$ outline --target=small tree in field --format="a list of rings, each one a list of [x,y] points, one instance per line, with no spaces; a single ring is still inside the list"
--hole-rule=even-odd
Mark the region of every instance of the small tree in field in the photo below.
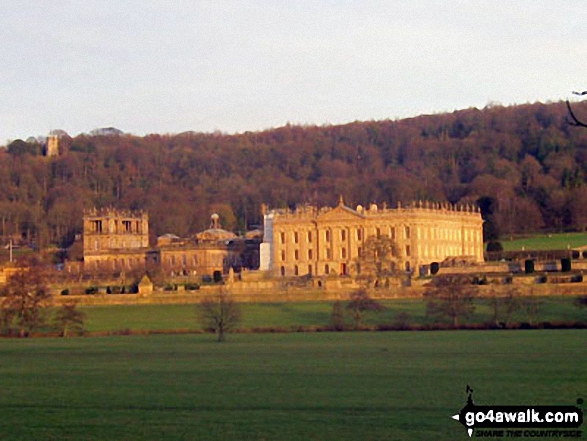
[[[582,295],[584,296],[577,297],[574,302],[574,305],[578,308],[587,308],[587,295]]]
[[[198,306],[200,319],[203,325],[208,328],[213,330],[218,336],[218,341],[221,342],[225,341],[225,333],[229,332],[235,329],[242,319],[242,314],[240,305],[234,301],[230,295],[225,291],[221,291],[217,294],[206,297]]]
[[[378,284],[384,279],[397,274],[396,264],[397,264],[398,249],[394,240],[386,236],[369,236],[365,241],[362,251],[356,261],[360,277],[369,285]]]
[[[362,320],[366,312],[371,311],[377,312],[383,310],[384,306],[369,296],[366,290],[360,289],[351,294],[350,302],[346,305],[351,314],[354,322],[355,329],[360,329],[362,325]]]
[[[341,301],[337,301],[333,303],[330,318],[330,328],[337,331],[343,331],[346,327],[344,309],[343,303]]]
[[[12,322],[18,327],[20,337],[25,337],[29,335],[45,323],[45,311],[48,306],[51,297],[45,282],[45,278],[43,270],[39,262],[31,259],[27,265],[9,277],[6,284],[2,290],[2,311],[4,325],[8,328]]]
[[[83,333],[84,322],[86,315],[85,313],[77,309],[77,302],[65,304],[60,308],[57,311],[54,318],[54,323],[58,328],[62,337],[67,338],[72,331],[78,334]]]
[[[525,311],[530,325],[534,325],[538,316],[540,308],[543,302],[536,297],[531,295],[532,296],[526,296],[521,299],[521,306]]]
[[[473,299],[476,291],[473,286],[465,284],[457,277],[437,277],[431,286],[427,288],[424,294],[424,299],[427,307],[426,314],[432,317],[444,319],[449,319],[453,327],[457,327],[460,320],[468,318],[474,310]]]
[[[520,296],[520,292],[518,288],[510,285],[504,288],[505,295],[499,296],[494,292],[490,300],[490,304],[493,309],[493,321],[495,326],[498,326],[502,322],[507,327],[510,323],[512,317],[521,307]]]

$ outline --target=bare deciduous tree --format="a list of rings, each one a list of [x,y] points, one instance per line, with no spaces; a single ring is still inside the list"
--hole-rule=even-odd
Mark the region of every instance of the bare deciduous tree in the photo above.
[[[445,276],[447,277],[437,277],[424,293],[424,299],[427,307],[426,314],[432,317],[446,319],[447,317],[455,328],[459,325],[459,320],[467,318],[472,314],[475,308],[473,301],[476,291],[475,287],[465,283],[457,277]]]
[[[579,308],[587,308],[587,295],[582,295],[584,296],[577,297],[574,302],[574,305]]]
[[[3,298],[2,306],[4,321],[8,328],[12,322],[16,324],[18,328],[20,337],[27,337],[45,322],[45,310],[50,302],[50,294],[46,285],[45,277],[43,269],[38,261],[31,259],[25,266],[9,277],[6,284],[3,288],[2,293]]]
[[[512,315],[521,308],[520,296],[520,292],[517,287],[509,285],[503,288],[504,295],[497,295],[495,292],[490,299],[489,302],[493,310],[493,319],[494,325],[498,326],[501,323],[507,327],[510,322]],[[498,292],[502,292],[501,288]]]
[[[333,303],[330,318],[330,328],[337,331],[343,331],[346,327],[344,311],[343,303],[341,301],[337,301]]]
[[[532,295],[526,296],[521,299],[521,306],[525,311],[530,325],[534,325],[538,316],[540,308],[543,302],[538,298]]]
[[[225,341],[225,333],[232,331],[242,321],[242,313],[240,305],[234,301],[234,300],[226,291],[222,290],[217,294],[206,297],[198,306],[200,320],[204,326],[212,330],[217,333],[219,342]]]
[[[83,333],[84,322],[86,315],[85,313],[77,309],[77,302],[74,302],[65,304],[60,308],[57,311],[54,318],[54,322],[58,328],[62,337],[67,338],[72,331],[78,334]]]
[[[366,290],[360,289],[351,294],[350,302],[347,305],[347,309],[350,311],[353,318],[355,329],[360,329],[362,325],[362,320],[366,312],[371,311],[377,312],[383,310],[384,306],[369,296]]]
[[[396,243],[390,238],[386,236],[371,236],[366,239],[360,255],[357,260],[358,266],[361,275],[365,277],[369,283],[391,276],[397,272],[397,263],[398,251]]]

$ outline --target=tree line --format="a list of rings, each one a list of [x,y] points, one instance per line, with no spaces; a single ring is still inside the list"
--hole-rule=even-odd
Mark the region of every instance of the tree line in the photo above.
[[[82,230],[83,208],[109,206],[149,211],[152,237],[170,232],[183,237],[209,227],[210,213],[217,212],[224,228],[241,231],[261,225],[261,204],[266,203],[273,207],[287,207],[302,203],[333,206],[341,193],[349,205],[383,202],[393,205],[400,201],[423,200],[478,204],[486,220],[485,240],[502,235],[550,230],[585,230],[587,226],[587,132],[568,123],[565,102],[545,104],[538,103],[507,107],[493,106],[398,120],[359,122],[335,126],[286,126],[269,130],[231,135],[219,133],[185,133],[174,135],[85,135],[60,137],[60,156],[52,158],[42,157],[43,145],[16,139],[0,152],[0,236],[20,238],[41,248],[51,246],[68,247]],[[580,117],[587,115],[587,101],[573,104],[573,112]]]

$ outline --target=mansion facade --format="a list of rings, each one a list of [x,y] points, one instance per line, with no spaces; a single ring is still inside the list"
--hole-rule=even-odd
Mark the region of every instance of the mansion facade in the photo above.
[[[260,250],[261,260],[260,269],[269,271],[275,276],[334,275],[357,275],[361,273],[360,263],[366,241],[372,236],[389,238],[395,244],[391,271],[416,271],[427,272],[431,263],[444,261],[449,258],[461,258],[471,262],[483,262],[482,218],[478,208],[467,205],[456,206],[448,203],[418,202],[395,208],[379,207],[374,204],[367,208],[359,206],[355,209],[345,206],[342,197],[337,207],[318,209],[312,206],[299,207],[294,210],[273,210],[264,212],[264,239]]]

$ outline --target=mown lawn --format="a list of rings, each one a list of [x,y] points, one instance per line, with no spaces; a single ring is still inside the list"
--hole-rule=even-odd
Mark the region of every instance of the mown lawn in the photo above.
[[[501,243],[505,251],[536,250],[564,250],[568,248],[575,248],[587,245],[587,233],[554,233],[552,234],[545,234],[533,235],[528,237],[509,239],[506,237],[501,237]]]
[[[474,388],[476,404],[572,404],[587,395],[587,356],[585,350],[586,330],[537,330],[533,331],[464,331],[343,333],[235,334],[224,344],[215,343],[212,335],[169,335],[62,339],[0,340],[0,439],[5,440],[426,440],[469,440],[463,427],[449,417],[465,405],[467,383]]]
[[[203,328],[197,317],[197,305],[143,305],[121,306],[96,306],[79,308],[87,314],[86,331],[142,330],[166,330],[181,329],[194,330]],[[240,328],[270,327],[281,328],[294,328],[298,326],[328,326],[332,306],[332,302],[307,302],[296,303],[242,304],[243,318]],[[418,299],[382,301],[387,308],[379,314],[367,314],[364,324],[373,325],[394,323],[398,313],[408,313],[410,323],[419,324],[433,324],[433,320],[427,317],[425,303]],[[539,299],[542,303],[536,321],[587,321],[587,309],[580,310],[573,305],[574,298],[553,296]],[[484,323],[491,319],[493,312],[486,299],[476,300],[476,310],[469,321],[473,323]],[[527,322],[529,317],[521,310],[512,316],[512,321]]]

